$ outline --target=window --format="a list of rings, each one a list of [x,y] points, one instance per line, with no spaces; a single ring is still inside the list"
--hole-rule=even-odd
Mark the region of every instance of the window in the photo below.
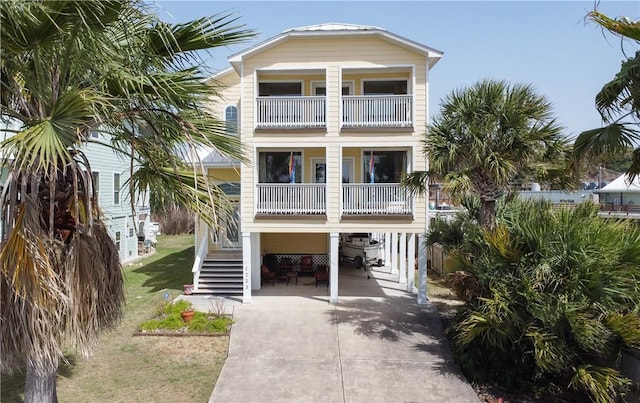
[[[94,171],[92,172],[93,184],[93,188],[96,200],[99,200],[99,187],[100,183],[99,176],[99,172]]]
[[[238,133],[238,108],[232,105],[225,108],[225,122],[227,133],[234,134]]]
[[[120,249],[121,245],[121,233],[122,232],[119,231],[115,232],[115,243],[118,250],[118,251],[122,250]]]
[[[272,152],[259,152],[259,183],[301,183],[302,174],[301,169],[301,165],[302,157],[301,152]]]
[[[392,80],[386,81],[364,81],[363,86],[363,90],[365,95],[399,95],[408,94],[407,90],[408,86],[406,80]]]
[[[326,82],[312,82],[313,95],[318,96],[326,96]],[[351,95],[353,86],[353,82],[349,81],[350,82],[343,82],[341,90],[342,95],[345,96]]]
[[[113,176],[113,204],[115,205],[119,205],[120,203],[120,174],[118,173],[114,173]]]
[[[405,151],[365,151],[363,158],[364,177],[366,183],[400,183],[403,174],[406,173],[406,161],[407,159]],[[370,160],[373,156],[373,162]]]
[[[259,96],[302,96],[302,83],[298,82],[273,82],[271,83],[259,83]]]
[[[99,138],[99,133],[96,131],[95,130],[91,130],[89,134],[90,138],[97,139]]]
[[[132,227],[130,228],[129,229],[129,236],[130,238],[134,236],[134,231]]]

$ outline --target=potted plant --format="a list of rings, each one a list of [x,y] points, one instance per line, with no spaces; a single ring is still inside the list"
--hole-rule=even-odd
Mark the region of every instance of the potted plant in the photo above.
[[[184,322],[188,322],[192,320],[195,312],[193,307],[189,307],[181,312],[181,316]]]

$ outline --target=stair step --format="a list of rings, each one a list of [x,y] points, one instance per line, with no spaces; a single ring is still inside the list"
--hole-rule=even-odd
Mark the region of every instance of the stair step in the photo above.
[[[199,280],[199,284],[207,283],[208,284],[224,283],[228,284],[229,283],[235,283],[242,284],[242,278],[202,278],[202,276]]]

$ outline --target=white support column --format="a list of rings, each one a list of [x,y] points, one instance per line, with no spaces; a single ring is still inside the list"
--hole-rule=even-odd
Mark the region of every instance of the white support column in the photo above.
[[[243,303],[252,303],[251,284],[251,272],[252,266],[251,262],[252,256],[252,252],[251,233],[243,232],[242,235],[242,248],[243,266]]]
[[[407,279],[408,277],[406,292],[414,292],[415,284],[415,261],[416,263],[415,254],[415,233],[409,233],[408,239],[407,262]]]
[[[394,232],[391,235],[391,274],[398,274],[398,266],[399,268],[398,261],[398,233]]]
[[[251,272],[251,290],[259,290],[261,287],[261,274],[260,270],[262,261],[261,260],[261,256],[260,233],[256,232],[251,233],[251,250],[252,254],[251,265],[252,263]]]
[[[427,298],[427,250],[425,246],[425,238],[423,234],[420,234],[418,238],[419,239],[418,246],[418,290],[417,301],[418,305],[423,305],[427,304],[428,299]]]
[[[400,234],[400,245],[399,255],[400,253],[399,259],[400,267],[399,284],[407,284],[407,237],[405,231]]]
[[[338,281],[339,259],[338,252],[339,254],[339,233],[335,233],[331,232],[330,235],[330,251],[329,255],[330,263],[330,280],[329,284],[330,288],[330,296],[329,301],[333,304],[338,304]]]
[[[384,256],[384,262],[385,266],[390,267],[391,265],[391,233],[386,232],[388,233],[385,233]]]

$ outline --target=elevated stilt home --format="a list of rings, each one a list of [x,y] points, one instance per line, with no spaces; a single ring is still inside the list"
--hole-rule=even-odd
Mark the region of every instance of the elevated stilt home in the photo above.
[[[248,153],[249,164],[222,159],[216,152],[202,158],[210,174],[234,201],[239,225],[232,225],[216,234],[201,222],[196,233],[197,256],[193,271],[195,293],[240,294],[244,302],[251,302],[253,293],[261,288],[261,265],[286,265],[288,270],[298,271],[311,264],[311,271],[328,268],[330,302],[337,303],[339,298],[340,237],[352,233],[372,233],[385,240],[385,265],[410,292],[414,289],[414,267],[418,266],[423,277],[426,272],[426,258],[417,246],[426,226],[426,203],[424,198],[410,195],[399,184],[404,174],[416,170],[425,170],[427,162],[420,150],[428,114],[428,72],[441,58],[442,52],[377,27],[331,23],[291,29],[229,57],[231,67],[210,78],[225,87],[213,106],[239,136]]]

